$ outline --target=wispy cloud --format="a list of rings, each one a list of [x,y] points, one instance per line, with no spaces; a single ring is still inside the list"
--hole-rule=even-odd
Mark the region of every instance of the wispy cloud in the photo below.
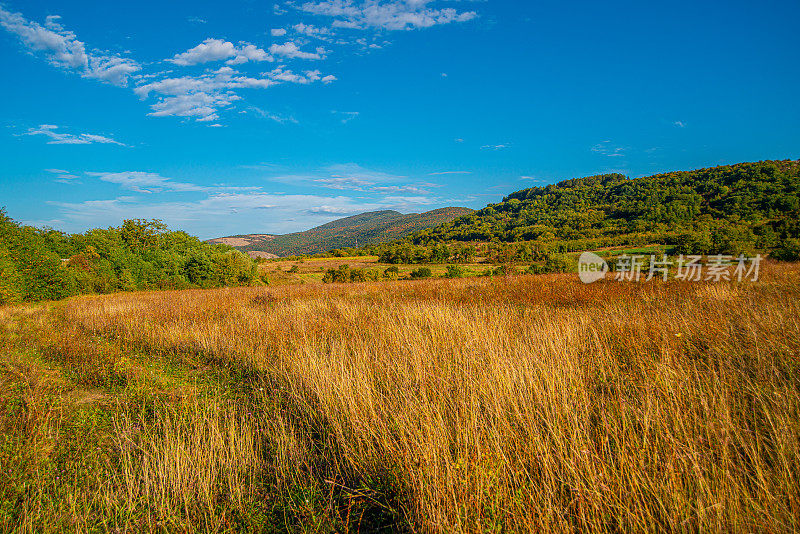
[[[686,126],[686,124],[682,121],[678,120],[673,122],[673,125],[679,128],[685,128]]]
[[[360,114],[360,112],[354,111],[342,111],[332,110],[332,114],[339,116],[342,124],[346,124],[351,121],[357,118]]]
[[[595,153],[609,157],[621,157],[625,156],[625,152],[627,151],[627,147],[617,146],[613,146],[610,140],[606,140],[599,143],[591,147],[591,151]]]
[[[333,189],[359,191],[365,191],[368,186],[374,185],[373,182],[352,176],[340,176],[336,175],[330,177],[313,179],[314,182],[325,187]]]
[[[276,173],[267,180],[294,185],[309,185],[329,189],[344,191],[350,191],[375,195],[397,195],[403,193],[409,193],[415,195],[430,195],[432,188],[440,187],[439,184],[415,181],[411,182],[408,177],[367,169],[359,165],[350,163],[333,165],[304,174],[289,174],[278,172],[282,169],[274,169]],[[268,171],[272,169],[267,166],[256,166],[251,168]],[[428,197],[429,201],[433,202],[436,198]]]
[[[505,144],[498,144],[494,145],[485,145],[481,146],[481,150],[486,150],[497,151],[506,149],[510,147],[509,145]]]
[[[61,144],[78,145],[101,144],[112,144],[122,146],[128,146],[109,137],[100,135],[84,133],[78,134],[61,133],[56,131],[59,127],[56,125],[43,124],[36,128],[31,128],[23,135],[33,136],[42,135],[49,139],[46,144]]]
[[[430,176],[440,175],[461,174],[471,174],[471,171],[444,171],[440,172],[437,172],[429,173]]]
[[[78,180],[78,176],[75,175],[66,170],[58,169],[45,169],[45,172],[55,175],[54,182],[73,185],[83,183]]]
[[[283,115],[276,113],[271,112],[260,108],[256,106],[250,106],[246,111],[242,111],[242,113],[252,112],[259,117],[264,119],[268,119],[277,122],[281,124],[288,123],[292,123],[296,124],[299,122],[293,116],[287,115]]]
[[[386,30],[409,30],[472,20],[477,17],[476,11],[459,11],[453,8],[434,8],[429,5],[434,4],[434,0],[391,0],[387,1],[375,0],[328,0],[324,1],[311,1],[301,4],[298,9],[310,14],[332,18],[332,26],[336,28],[364,29],[371,28]]]
[[[258,190],[258,187],[203,186],[190,183],[174,181],[156,173],[133,171],[125,172],[86,172],[85,174],[105,182],[117,184],[123,189],[135,192],[150,194],[164,192],[195,192],[218,193],[236,191],[251,191]]]
[[[9,12],[0,5],[0,26],[18,37],[24,46],[33,52],[43,53],[51,64],[60,68],[77,71],[86,78],[92,78],[120,86],[126,86],[130,75],[142,69],[135,60],[99,50],[88,50],[85,44],[72,32],[65,29],[59,22],[60,17],[55,15],[48,16],[44,26],[28,20],[19,13]]]
[[[534,183],[546,183],[546,180],[537,178],[530,176],[522,175],[524,176],[520,176],[520,180],[529,181],[533,182]]]

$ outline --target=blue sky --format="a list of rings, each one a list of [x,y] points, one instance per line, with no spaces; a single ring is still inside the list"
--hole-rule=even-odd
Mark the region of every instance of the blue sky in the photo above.
[[[0,0],[0,155],[0,202],[17,221],[74,232],[120,224],[124,218],[157,218],[203,238],[242,233],[280,233],[301,230],[344,216],[382,208],[414,213],[445,206],[481,207],[511,192],[564,179],[613,171],[635,176],[746,161],[800,157],[800,31],[800,2],[579,2],[480,0],[216,0],[119,2],[80,0]]]

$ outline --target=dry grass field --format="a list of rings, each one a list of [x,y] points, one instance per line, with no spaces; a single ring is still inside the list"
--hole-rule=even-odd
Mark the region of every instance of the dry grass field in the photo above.
[[[800,265],[772,264],[758,283],[601,283],[583,286],[574,274],[185,291],[81,297],[58,303],[0,308],[0,527],[3,531],[354,532],[411,532],[432,533],[637,531],[792,532],[800,528]]]

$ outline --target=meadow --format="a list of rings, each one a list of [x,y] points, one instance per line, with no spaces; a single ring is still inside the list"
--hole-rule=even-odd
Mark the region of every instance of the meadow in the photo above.
[[[277,286],[291,284],[322,283],[326,271],[346,265],[351,269],[358,269],[366,271],[373,271],[381,277],[385,270],[393,267],[397,269],[397,278],[402,279],[409,279],[412,271],[421,267],[429,268],[433,277],[443,277],[447,270],[447,264],[440,263],[396,264],[380,263],[378,256],[370,255],[358,256],[326,257],[319,258],[311,257],[292,259],[279,259],[259,262],[258,269],[262,278],[268,281],[270,285]],[[476,258],[474,263],[458,264],[466,276],[477,276],[499,265],[485,262],[483,258]]]
[[[423,533],[671,531],[793,532],[800,528],[800,264],[769,263],[758,283],[602,282],[583,286],[574,274],[562,274],[128,293],[75,297],[61,302],[0,307],[0,527],[3,531],[326,532],[419,532]]]

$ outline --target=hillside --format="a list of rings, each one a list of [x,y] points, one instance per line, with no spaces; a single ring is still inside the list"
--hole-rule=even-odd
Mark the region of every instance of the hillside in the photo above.
[[[470,208],[448,207],[417,214],[405,214],[390,210],[364,213],[344,218],[301,232],[282,235],[254,234],[232,236],[210,240],[211,243],[226,244],[251,254],[284,256],[299,254],[312,254],[339,248],[350,247],[396,240],[418,231],[437,226],[472,212]]]
[[[689,171],[673,172],[632,179],[620,174],[607,174],[563,181],[557,184],[531,188],[512,193],[501,201],[437,227],[417,232],[409,238],[414,244],[427,244],[455,241],[535,242],[545,248],[561,251],[580,250],[586,248],[657,242],[678,246],[687,253],[730,253],[768,251],[777,256],[796,256],[800,245],[800,165],[797,161],[785,160],[738,164]]]

